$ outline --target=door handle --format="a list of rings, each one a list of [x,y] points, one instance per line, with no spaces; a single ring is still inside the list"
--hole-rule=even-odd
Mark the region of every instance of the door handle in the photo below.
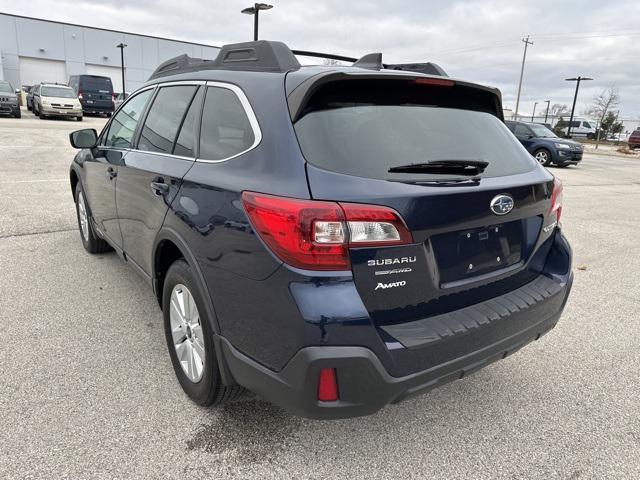
[[[109,167],[106,171],[105,175],[106,175],[107,180],[111,180],[117,176],[117,172],[113,167]]]
[[[169,189],[169,185],[165,183],[164,182],[162,178],[159,178],[158,181],[151,181],[150,186],[151,190],[154,194],[159,196],[168,193]]]

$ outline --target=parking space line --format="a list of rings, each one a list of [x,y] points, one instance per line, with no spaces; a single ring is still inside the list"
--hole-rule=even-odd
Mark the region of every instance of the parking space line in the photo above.
[[[66,182],[70,180],[67,178],[63,178],[61,179],[42,179],[24,180],[2,181],[0,181],[0,185],[5,184],[9,184],[30,183],[51,182]]]

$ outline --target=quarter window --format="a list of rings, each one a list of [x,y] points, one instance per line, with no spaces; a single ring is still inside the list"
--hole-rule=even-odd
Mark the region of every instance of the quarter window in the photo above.
[[[220,160],[234,156],[251,148],[255,140],[255,135],[250,122],[242,105],[237,95],[231,89],[216,87],[208,87],[205,100],[200,135],[200,150],[199,157],[208,160]]]
[[[133,97],[125,104],[122,107],[114,117],[110,125],[106,140],[104,144],[106,147],[125,148],[130,148],[132,140],[135,130],[145,106],[149,99],[153,90],[149,89]]]
[[[198,87],[191,85],[186,86],[176,86],[164,87],[160,89],[150,109],[138,142],[138,150],[163,153],[171,153],[179,130],[188,107]]]

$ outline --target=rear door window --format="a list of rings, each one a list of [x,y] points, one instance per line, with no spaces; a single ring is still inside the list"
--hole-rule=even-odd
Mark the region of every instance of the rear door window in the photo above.
[[[150,89],[144,91],[129,99],[113,118],[104,142],[104,146],[116,148],[130,148],[134,134],[142,113],[154,89]]]
[[[531,171],[536,165],[531,156],[513,136],[503,122],[492,113],[496,111],[495,100],[479,89],[425,85],[409,80],[349,80],[329,83],[319,89],[306,106],[303,115],[294,126],[303,153],[307,161],[321,168],[340,173],[370,178],[397,180],[405,179],[438,178],[437,175],[426,173],[413,174],[388,172],[390,167],[443,160],[478,160],[490,163],[480,177],[506,176]]]
[[[239,154],[251,148],[255,141],[255,134],[245,110],[237,95],[230,89],[218,87],[208,87],[207,90],[202,118],[200,136],[200,150],[199,157],[208,160],[220,160],[229,158]]]
[[[520,136],[525,137],[532,134],[529,128],[521,124],[516,124],[514,132],[516,136]]]
[[[198,87],[194,85],[162,87],[159,91],[150,109],[141,132],[137,148],[138,150],[162,153],[172,153],[176,138],[184,117]]]

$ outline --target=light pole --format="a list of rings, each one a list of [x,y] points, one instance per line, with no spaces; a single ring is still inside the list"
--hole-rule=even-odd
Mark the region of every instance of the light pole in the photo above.
[[[547,106],[545,114],[545,118],[544,122],[547,123],[548,114],[549,112],[550,100],[546,100]]]
[[[539,102],[534,102],[533,113],[532,112],[531,122],[535,121],[534,120],[535,115],[536,107],[538,103]]]
[[[566,138],[570,138],[571,127],[574,116],[575,107],[578,93],[581,81],[589,81],[593,78],[577,76],[579,77],[569,78],[565,79],[565,81],[576,81],[576,87],[572,107],[569,124],[567,130]]]
[[[119,44],[115,46],[121,50],[121,63],[122,85],[122,97],[124,101],[126,95],[125,80],[125,76],[124,55],[124,50],[128,45],[124,43]]]
[[[249,15],[254,15],[254,41],[258,41],[258,33],[259,11],[262,10],[267,10],[273,8],[273,6],[268,4],[262,3],[255,3],[254,6],[245,8],[240,12]]]

